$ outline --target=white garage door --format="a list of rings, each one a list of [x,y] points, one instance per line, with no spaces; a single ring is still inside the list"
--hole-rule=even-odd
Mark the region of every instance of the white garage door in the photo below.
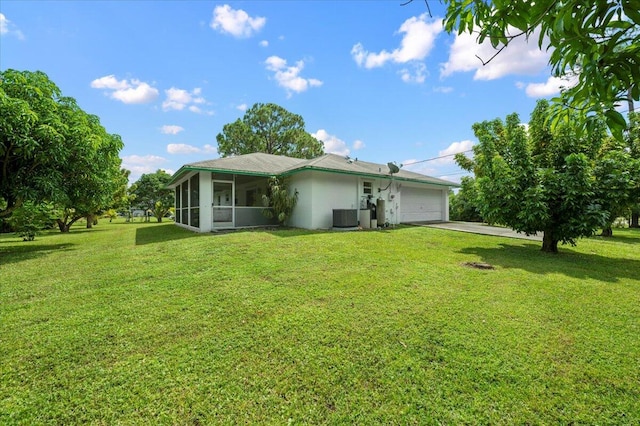
[[[402,223],[418,222],[423,221],[439,221],[443,220],[442,192],[438,190],[414,188],[402,188],[401,192],[400,219]]]

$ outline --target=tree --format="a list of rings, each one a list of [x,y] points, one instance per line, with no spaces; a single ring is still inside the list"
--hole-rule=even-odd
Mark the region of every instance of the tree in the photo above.
[[[476,222],[481,222],[484,220],[480,214],[477,199],[477,192],[475,186],[475,180],[469,176],[464,176],[461,181],[461,187],[457,194],[450,195],[450,220]]]
[[[67,126],[63,134],[66,146],[66,161],[58,166],[61,178],[57,184],[59,194],[55,200],[56,204],[63,209],[63,214],[57,221],[59,229],[63,232],[68,232],[73,224],[81,218],[86,218],[88,227],[92,226],[94,219],[99,212],[112,204],[123,183],[123,175],[121,171],[121,160],[118,155],[123,146],[120,136],[107,133],[97,117],[81,110],[72,98],[62,98],[61,116]]]
[[[629,117],[630,126],[627,135],[627,141],[629,153],[640,163],[640,113],[630,112]],[[636,192],[632,195],[631,216],[630,227],[635,228],[640,228],[639,218],[640,214],[640,175],[636,181]]]
[[[88,114],[78,107],[73,98],[63,97],[58,87],[42,72],[17,71],[12,69],[0,72],[0,197],[6,201],[0,211],[0,217],[9,216],[26,201],[51,202],[62,212],[57,222],[62,233],[68,231],[73,223],[83,217],[90,216],[108,205],[119,182],[118,175],[121,161],[118,155],[123,146],[119,136],[108,134],[100,124],[98,117]]]
[[[174,191],[166,187],[172,176],[163,170],[158,170],[154,173],[144,174],[131,186],[130,193],[135,196],[135,204],[143,208],[147,211],[151,211],[156,218],[158,222],[162,222],[162,218],[167,214],[174,205],[175,201],[174,196]]]
[[[53,224],[57,215],[54,207],[52,203],[43,203],[37,204],[29,200],[23,203],[13,211],[13,213],[9,219],[9,223],[15,232],[26,241],[33,241],[38,233],[47,227]]]
[[[303,119],[300,115],[294,114],[277,105],[269,103],[265,104],[257,103],[245,112],[243,118],[223,126],[223,132],[217,135],[218,151],[222,157],[252,153],[257,152],[301,158],[311,159],[323,154],[323,144],[305,131],[305,124]]]
[[[298,195],[297,191],[291,194],[287,185],[285,182],[277,177],[271,177],[269,180],[268,194],[263,194],[263,203],[265,207],[263,214],[268,218],[276,218],[280,224],[284,224],[292,214],[294,208],[297,203]]]
[[[506,225],[517,231],[531,236],[543,231],[542,250],[546,252],[558,252],[558,242],[574,244],[577,238],[591,235],[604,226],[608,218],[608,213],[597,198],[598,190],[595,174],[594,163],[606,134],[603,124],[587,136],[577,136],[573,124],[564,124],[552,129],[548,124],[549,106],[548,101],[539,101],[531,116],[527,133],[516,114],[508,115],[505,123],[498,119],[474,124],[473,130],[480,143],[473,147],[475,158],[471,161],[459,153],[456,158],[459,165],[475,172],[477,196],[481,216],[490,222]]]
[[[59,114],[61,91],[43,72],[18,71],[10,69],[0,72],[0,197],[5,200],[4,208],[0,209],[0,217],[7,217],[26,200],[55,199],[59,191],[58,183],[62,177],[57,166],[66,161],[65,141],[63,135],[66,126]]]
[[[591,131],[597,128],[600,117],[605,117],[608,126],[616,138],[620,140],[626,127],[624,116],[614,108],[630,99],[640,101],[640,11],[637,0],[596,0],[589,2],[581,0],[540,0],[533,2],[526,0],[494,1],[477,0],[445,0],[447,8],[444,24],[446,31],[460,33],[467,32],[477,34],[477,42],[489,40],[496,49],[496,56],[514,39],[538,34],[538,44],[542,49],[547,46],[551,49],[550,64],[555,77],[577,76],[579,82],[573,87],[565,90],[553,108],[554,123],[578,118],[581,125]],[[490,62],[493,58],[482,58],[483,65]]]
[[[608,138],[601,149],[595,164],[595,174],[598,185],[598,190],[596,197],[601,201],[604,208],[610,213],[609,218],[602,232],[602,236],[613,236],[612,225],[616,218],[629,215],[640,199],[640,156],[633,148],[630,138],[623,142],[613,138]],[[637,120],[633,116],[630,121],[637,124]]]

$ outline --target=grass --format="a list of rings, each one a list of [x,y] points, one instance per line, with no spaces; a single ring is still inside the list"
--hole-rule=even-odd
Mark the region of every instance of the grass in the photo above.
[[[640,231],[616,229],[617,238],[581,240],[576,248],[562,247],[560,256],[542,253],[535,242],[414,227],[374,232],[249,231],[217,235],[196,235],[169,224],[102,223],[92,230],[74,228],[70,234],[48,233],[27,244],[11,234],[0,236],[0,424],[235,424],[239,423],[276,424],[639,424],[640,417]],[[486,262],[496,270],[479,270],[463,266],[467,262]]]

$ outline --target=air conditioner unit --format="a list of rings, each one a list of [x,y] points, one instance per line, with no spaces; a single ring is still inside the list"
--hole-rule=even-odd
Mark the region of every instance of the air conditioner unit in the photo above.
[[[357,227],[358,223],[357,210],[355,209],[333,209],[333,227],[338,228],[344,228]]]

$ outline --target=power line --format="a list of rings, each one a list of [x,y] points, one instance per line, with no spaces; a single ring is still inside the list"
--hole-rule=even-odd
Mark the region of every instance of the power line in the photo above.
[[[468,150],[452,154],[445,155],[426,159],[409,163],[410,164],[405,164],[405,166],[412,166],[412,165],[435,160],[449,157],[454,156],[458,154],[469,153],[467,152],[472,152],[472,148]]]
[[[460,175],[467,174],[471,174],[471,172],[465,171],[459,171],[461,172],[445,174],[444,175],[438,174],[439,177],[444,177]]]

